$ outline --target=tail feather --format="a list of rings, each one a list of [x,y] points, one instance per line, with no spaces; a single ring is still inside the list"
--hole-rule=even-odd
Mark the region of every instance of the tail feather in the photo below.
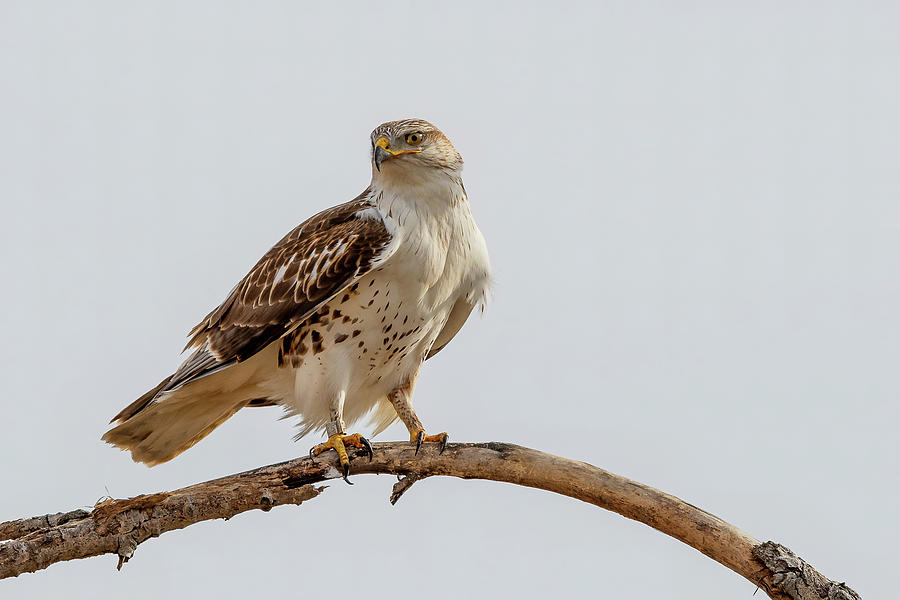
[[[154,389],[120,413],[120,423],[105,433],[102,440],[131,452],[133,460],[152,466],[168,461],[191,447],[250,402],[253,398],[237,391],[227,392],[191,393],[191,386],[186,386],[170,393],[164,393],[150,403],[156,395]],[[165,386],[165,380],[159,387]]]
[[[199,351],[190,357],[175,373],[122,410],[112,421],[117,424],[103,435],[103,440],[130,452],[134,460],[151,466],[168,461],[188,449],[245,406],[265,406],[274,402],[259,382],[267,377],[279,346],[273,345],[269,350],[258,353],[245,361],[233,364],[221,364],[213,368],[207,368],[203,353]]]
[[[119,422],[124,422],[142,410],[156,398],[172,379],[175,375],[170,375],[164,379],[155,387],[124,408],[115,416],[110,421],[110,423]]]

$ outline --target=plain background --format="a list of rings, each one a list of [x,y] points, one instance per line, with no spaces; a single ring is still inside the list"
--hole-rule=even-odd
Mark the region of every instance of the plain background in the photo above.
[[[89,506],[106,493],[118,497],[169,489],[301,455],[320,438],[292,442],[292,425],[275,409],[246,410],[172,463],[149,470],[98,440],[111,416],[177,366],[185,334],[281,235],[314,212],[354,197],[369,181],[368,133],[383,121],[415,116],[433,121],[447,133],[467,161],[464,175],[472,206],[489,244],[496,273],[495,301],[423,370],[415,403],[426,425],[464,441],[507,440],[592,463],[679,495],[763,539],[784,542],[827,575],[871,598],[891,596],[896,568],[900,306],[900,12],[896,3],[794,2],[413,3],[41,2],[0,2],[0,198],[2,202],[0,325],[2,477],[0,520]],[[197,525],[143,544],[121,574],[112,556],[70,562],[0,583],[2,598],[320,597],[332,591],[367,598],[543,597],[580,593],[617,598],[750,598],[755,586],[695,551],[644,526],[570,499],[507,485],[434,479],[418,485],[393,508],[387,503],[392,477],[359,476],[353,488],[337,482],[310,504]],[[406,439],[397,424],[379,439]]]

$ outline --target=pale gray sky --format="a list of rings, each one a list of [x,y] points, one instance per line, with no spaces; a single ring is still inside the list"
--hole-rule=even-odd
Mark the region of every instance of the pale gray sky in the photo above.
[[[41,2],[0,2],[0,201],[2,205],[0,328],[2,474],[0,521],[89,505],[107,493],[120,497],[173,488],[304,454],[318,437],[292,443],[292,426],[274,409],[244,411],[177,460],[150,470],[98,440],[111,416],[177,366],[185,334],[283,233],[316,211],[352,198],[369,183],[368,132],[382,121],[417,116],[444,129],[466,160],[465,183],[496,267],[495,302],[422,372],[415,403],[426,424],[461,441],[507,440],[580,459],[679,495],[763,539],[776,539],[869,598],[889,596],[896,562],[900,369],[900,9],[896,2],[602,2],[598,3],[246,2]],[[375,599],[427,593],[430,598],[493,597],[537,598],[588,591],[615,598],[751,598],[753,585],[693,550],[642,525],[573,500],[501,484],[433,479],[417,486],[394,508],[387,503],[392,478],[360,476],[352,488],[339,482],[308,505],[203,524],[144,543],[121,574],[111,556],[66,563],[0,584],[3,598],[134,598],[321,596],[334,588]],[[405,439],[405,429],[396,424],[378,439]]]

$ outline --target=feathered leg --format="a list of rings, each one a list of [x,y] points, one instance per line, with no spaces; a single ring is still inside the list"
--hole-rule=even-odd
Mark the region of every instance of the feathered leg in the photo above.
[[[397,414],[406,426],[410,434],[410,442],[416,444],[416,455],[424,442],[433,442],[440,443],[440,454],[444,451],[449,440],[449,435],[445,432],[433,435],[425,435],[425,429],[422,423],[418,418],[411,404],[413,383],[408,383],[393,390],[388,397]]]

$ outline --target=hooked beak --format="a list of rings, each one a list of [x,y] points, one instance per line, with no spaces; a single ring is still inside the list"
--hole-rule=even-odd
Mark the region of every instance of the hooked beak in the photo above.
[[[382,136],[374,143],[373,150],[373,159],[376,169],[380,172],[381,164],[385,161],[400,155],[422,152],[420,149],[410,150],[392,150],[386,137]]]

